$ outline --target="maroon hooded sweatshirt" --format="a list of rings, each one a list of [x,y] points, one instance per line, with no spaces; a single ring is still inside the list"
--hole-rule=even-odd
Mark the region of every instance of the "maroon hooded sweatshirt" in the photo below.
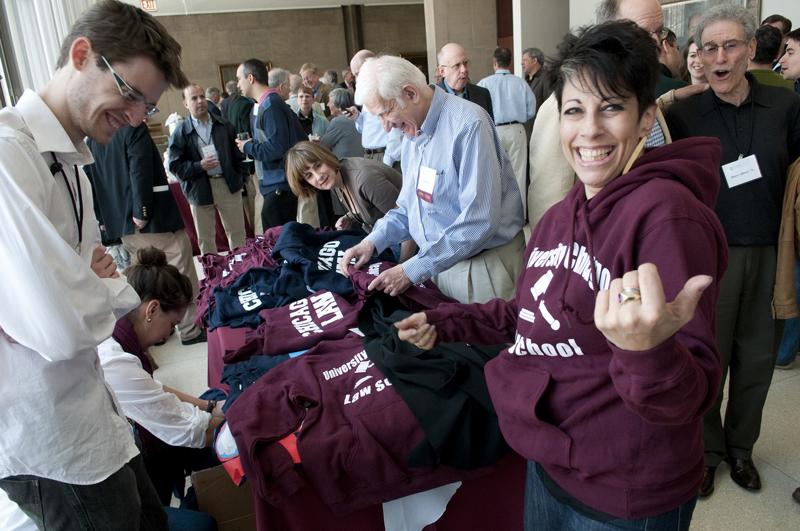
[[[488,387],[507,443],[524,457],[536,461],[562,489],[587,506],[617,517],[631,519],[653,516],[672,509],[696,496],[703,470],[702,416],[717,396],[721,374],[713,331],[719,280],[727,267],[727,248],[723,230],[713,210],[719,186],[720,142],[712,138],[693,138],[656,149],[641,156],[629,172],[614,179],[589,201],[580,182],[575,185],[566,198],[550,209],[537,226],[528,245],[515,299],[468,305],[444,305],[426,312],[428,321],[437,327],[439,340],[493,343],[510,340],[514,344],[485,366]],[[693,319],[671,338],[647,352],[622,351],[605,339],[592,322],[597,286],[608,288],[610,281],[648,261],[657,265],[667,300],[671,302],[691,275],[710,274],[715,280],[703,294]]]
[[[335,515],[343,515],[386,501],[486,473],[487,469],[460,471],[445,466],[411,468],[406,463],[407,456],[426,436],[411,411],[389,381],[367,357],[361,336],[351,335],[335,341],[323,341],[303,355],[278,365],[244,391],[225,414],[240,452],[243,467],[255,493],[262,499],[279,508],[309,482]],[[295,432],[298,453],[302,463],[302,474],[283,445],[275,443]]]

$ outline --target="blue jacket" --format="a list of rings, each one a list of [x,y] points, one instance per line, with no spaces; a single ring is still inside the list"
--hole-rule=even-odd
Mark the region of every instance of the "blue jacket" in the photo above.
[[[270,93],[258,107],[252,129],[254,139],[245,145],[245,153],[256,161],[256,173],[259,178],[260,190],[263,195],[279,190],[284,191],[289,190],[285,169],[285,154],[296,142],[308,139],[301,127],[298,117],[277,93]]]

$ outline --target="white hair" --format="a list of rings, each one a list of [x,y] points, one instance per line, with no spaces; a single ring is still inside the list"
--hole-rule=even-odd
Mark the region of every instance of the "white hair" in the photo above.
[[[702,47],[701,37],[705,28],[713,23],[720,21],[729,21],[740,24],[743,28],[746,42],[752,40],[755,36],[757,28],[756,20],[748,10],[739,6],[723,4],[715,6],[704,12],[697,26],[694,37],[698,47]]]
[[[287,82],[289,78],[289,72],[284,69],[279,68],[275,68],[270,70],[268,74],[268,88],[277,88]]]
[[[386,102],[394,100],[401,104],[405,103],[401,98],[403,87],[410,85],[422,90],[427,87],[425,75],[412,63],[400,57],[388,55],[384,55],[376,58],[368,59],[360,69],[356,86],[355,101],[358,105],[363,105],[367,101],[377,97]]]

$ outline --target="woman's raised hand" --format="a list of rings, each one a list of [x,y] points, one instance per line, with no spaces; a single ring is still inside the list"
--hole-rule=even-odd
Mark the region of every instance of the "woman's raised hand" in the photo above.
[[[621,349],[631,351],[643,351],[656,347],[673,335],[682,327],[693,318],[698,303],[704,291],[712,282],[712,277],[705,275],[698,275],[690,278],[672,302],[666,302],[661,279],[656,266],[651,263],[644,263],[636,270],[625,273],[623,277],[612,280],[608,290],[601,290],[597,295],[594,315],[595,325],[611,343]]]

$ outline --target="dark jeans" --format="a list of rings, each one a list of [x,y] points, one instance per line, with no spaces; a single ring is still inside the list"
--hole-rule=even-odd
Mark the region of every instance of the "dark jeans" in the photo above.
[[[212,447],[200,448],[191,448],[171,446],[159,441],[145,445],[142,451],[145,459],[145,467],[159,499],[163,505],[169,505],[173,494],[181,501],[181,507],[197,510],[196,501],[192,496],[185,496],[185,478],[193,472],[213,467],[220,464]]]
[[[38,528],[46,531],[99,530],[134,531],[168,530],[166,514],[146,473],[140,454],[102,482],[92,485],[76,485],[33,476],[16,476],[0,479],[0,486],[8,495],[34,522]]]
[[[562,503],[552,496],[542,482],[535,469],[535,463],[529,460],[526,486],[524,512],[524,531],[551,531],[555,530],[586,531],[624,530],[677,531],[688,530],[697,499],[696,497],[673,510],[651,517],[639,519],[614,519],[603,522],[593,519]]]
[[[290,221],[295,221],[297,218],[297,197],[290,191],[279,191],[281,190],[265,194],[261,213],[262,225],[264,230],[275,226],[282,225]]]
[[[215,519],[206,513],[192,510],[167,507],[166,509],[169,525],[169,531],[217,531],[218,527]]]

